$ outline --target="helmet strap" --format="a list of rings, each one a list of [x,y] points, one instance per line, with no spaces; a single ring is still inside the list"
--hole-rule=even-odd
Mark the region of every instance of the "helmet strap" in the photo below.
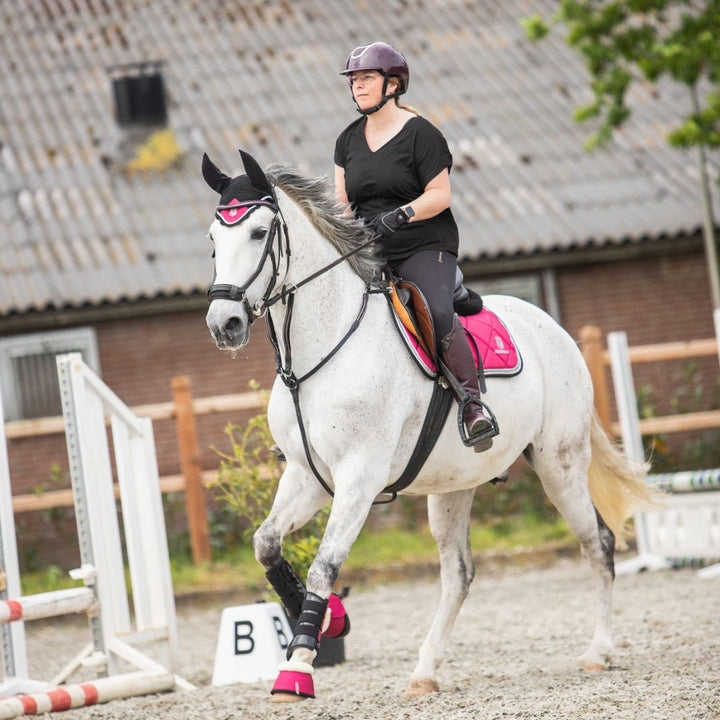
[[[398,86],[398,90],[388,96],[386,93],[389,77],[388,75],[384,75],[384,80],[382,92],[382,100],[376,105],[366,109],[361,109],[359,106],[356,108],[359,113],[365,116],[375,113],[379,110],[391,99],[396,98],[401,94],[399,90],[399,83]],[[356,102],[353,94],[353,100]]]

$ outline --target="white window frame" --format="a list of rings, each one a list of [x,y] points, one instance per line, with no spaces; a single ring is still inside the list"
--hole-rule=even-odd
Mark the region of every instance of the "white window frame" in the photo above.
[[[92,326],[55,331],[50,331],[0,338],[0,381],[6,422],[25,419],[20,414],[20,399],[17,392],[18,386],[13,370],[13,359],[36,354],[61,354],[69,352],[81,352],[85,363],[100,376],[100,367],[96,331]]]

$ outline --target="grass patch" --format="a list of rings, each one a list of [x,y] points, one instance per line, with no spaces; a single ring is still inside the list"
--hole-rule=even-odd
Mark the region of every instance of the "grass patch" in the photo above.
[[[364,530],[352,548],[343,568],[352,571],[391,565],[437,559],[437,549],[428,526],[416,530],[390,529],[378,531]],[[559,545],[572,545],[576,541],[563,519],[546,522],[525,517],[512,517],[486,525],[472,524],[470,534],[471,546],[474,554],[490,551],[498,552],[537,547],[551,543]]]
[[[263,596],[266,590],[264,571],[256,561],[251,546],[245,543],[217,553],[213,562],[196,566],[187,558],[172,558],[171,569],[175,593],[179,595],[216,591],[237,588]],[[343,567],[345,571],[350,572],[437,560],[437,550],[427,525],[414,530],[392,528],[377,530],[366,529],[362,531]],[[572,546],[577,542],[562,519],[543,521],[524,516],[503,518],[483,525],[474,520],[471,528],[471,545],[474,553],[510,551],[525,548],[537,548],[551,544],[558,547]],[[60,568],[53,566],[38,572],[29,572],[22,575],[23,594],[27,595],[81,585]]]

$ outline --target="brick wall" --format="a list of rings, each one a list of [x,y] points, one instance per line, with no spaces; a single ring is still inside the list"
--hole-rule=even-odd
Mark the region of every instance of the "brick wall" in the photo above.
[[[696,253],[558,268],[557,285],[564,327],[577,339],[582,325],[597,324],[603,332],[626,330],[631,345],[708,337],[713,335],[710,297],[703,253]],[[274,378],[274,358],[261,320],[253,327],[250,345],[234,358],[216,349],[205,326],[203,310],[103,322],[96,326],[103,380],[130,406],[169,401],[171,397],[170,378],[181,373],[190,377],[195,398],[246,391],[252,378],[268,389]],[[55,462],[68,469],[64,435],[10,441],[8,447],[14,494],[20,494],[40,485],[47,486],[51,464]],[[19,542],[23,545],[23,556],[72,567],[76,561],[65,540],[68,523],[72,523],[72,511],[61,510],[38,517],[24,515],[17,518]],[[224,427],[228,421],[244,423],[251,413],[203,416],[197,419],[201,462],[205,470],[218,467],[218,459],[211,446],[225,447]],[[665,411],[666,398],[677,390],[681,362],[638,367],[635,372],[636,386],[651,383],[661,401],[659,409]],[[180,472],[174,421],[155,421],[154,426],[160,476]],[[710,358],[700,364],[708,384],[717,377],[717,359]],[[176,521],[183,522],[182,510],[176,512]]]
[[[171,378],[182,373],[190,378],[193,396],[200,397],[246,392],[250,380],[256,380],[265,388],[270,388],[275,375],[273,354],[261,320],[253,327],[251,344],[233,358],[215,348],[204,322],[204,310],[106,322],[96,325],[102,379],[129,407],[172,400]],[[66,471],[68,466],[64,435],[35,438],[12,439],[7,443],[14,494],[26,493],[40,486],[47,487],[51,464],[58,463]],[[217,456],[209,447],[214,444],[221,446],[224,439],[223,430],[227,422],[245,422],[250,413],[202,416],[197,419],[200,451],[203,466],[207,469],[217,467]],[[154,421],[154,428],[160,475],[168,475],[180,472],[174,421]]]
[[[583,324],[599,325],[604,337],[611,331],[626,331],[629,346],[664,342],[708,338],[714,336],[711,295],[704,254],[699,251],[652,258],[638,258],[619,263],[597,263],[558,269],[557,282],[563,325],[576,339]],[[632,368],[636,388],[651,386],[657,402],[658,414],[670,414],[669,399],[682,390],[684,369],[689,361],[679,360],[648,364],[637,364]],[[705,410],[713,400],[712,388],[718,377],[718,362],[716,357],[695,360],[700,372],[699,378],[708,391],[702,401]],[[611,409],[615,417],[614,402],[611,391]],[[611,383],[609,371],[606,378]]]
[[[600,326],[604,333],[620,330],[626,331],[630,345],[709,337],[713,335],[712,306],[704,254],[696,252],[653,258],[639,258],[620,263],[597,263],[581,266],[572,266],[558,270],[557,281],[563,324],[573,336],[577,337],[580,328],[587,323]]]

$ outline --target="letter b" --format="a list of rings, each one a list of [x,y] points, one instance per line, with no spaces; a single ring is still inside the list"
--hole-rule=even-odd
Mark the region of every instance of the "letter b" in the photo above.
[[[280,647],[284,650],[286,650],[288,646],[288,640],[285,634],[283,626],[281,621],[279,617],[273,615],[273,622],[277,636]]]
[[[253,625],[250,621],[243,620],[239,621],[235,621],[234,626],[235,635],[234,639],[235,649],[235,655],[243,655],[251,653],[255,647],[255,643],[252,637]],[[241,629],[247,631],[242,633]]]

